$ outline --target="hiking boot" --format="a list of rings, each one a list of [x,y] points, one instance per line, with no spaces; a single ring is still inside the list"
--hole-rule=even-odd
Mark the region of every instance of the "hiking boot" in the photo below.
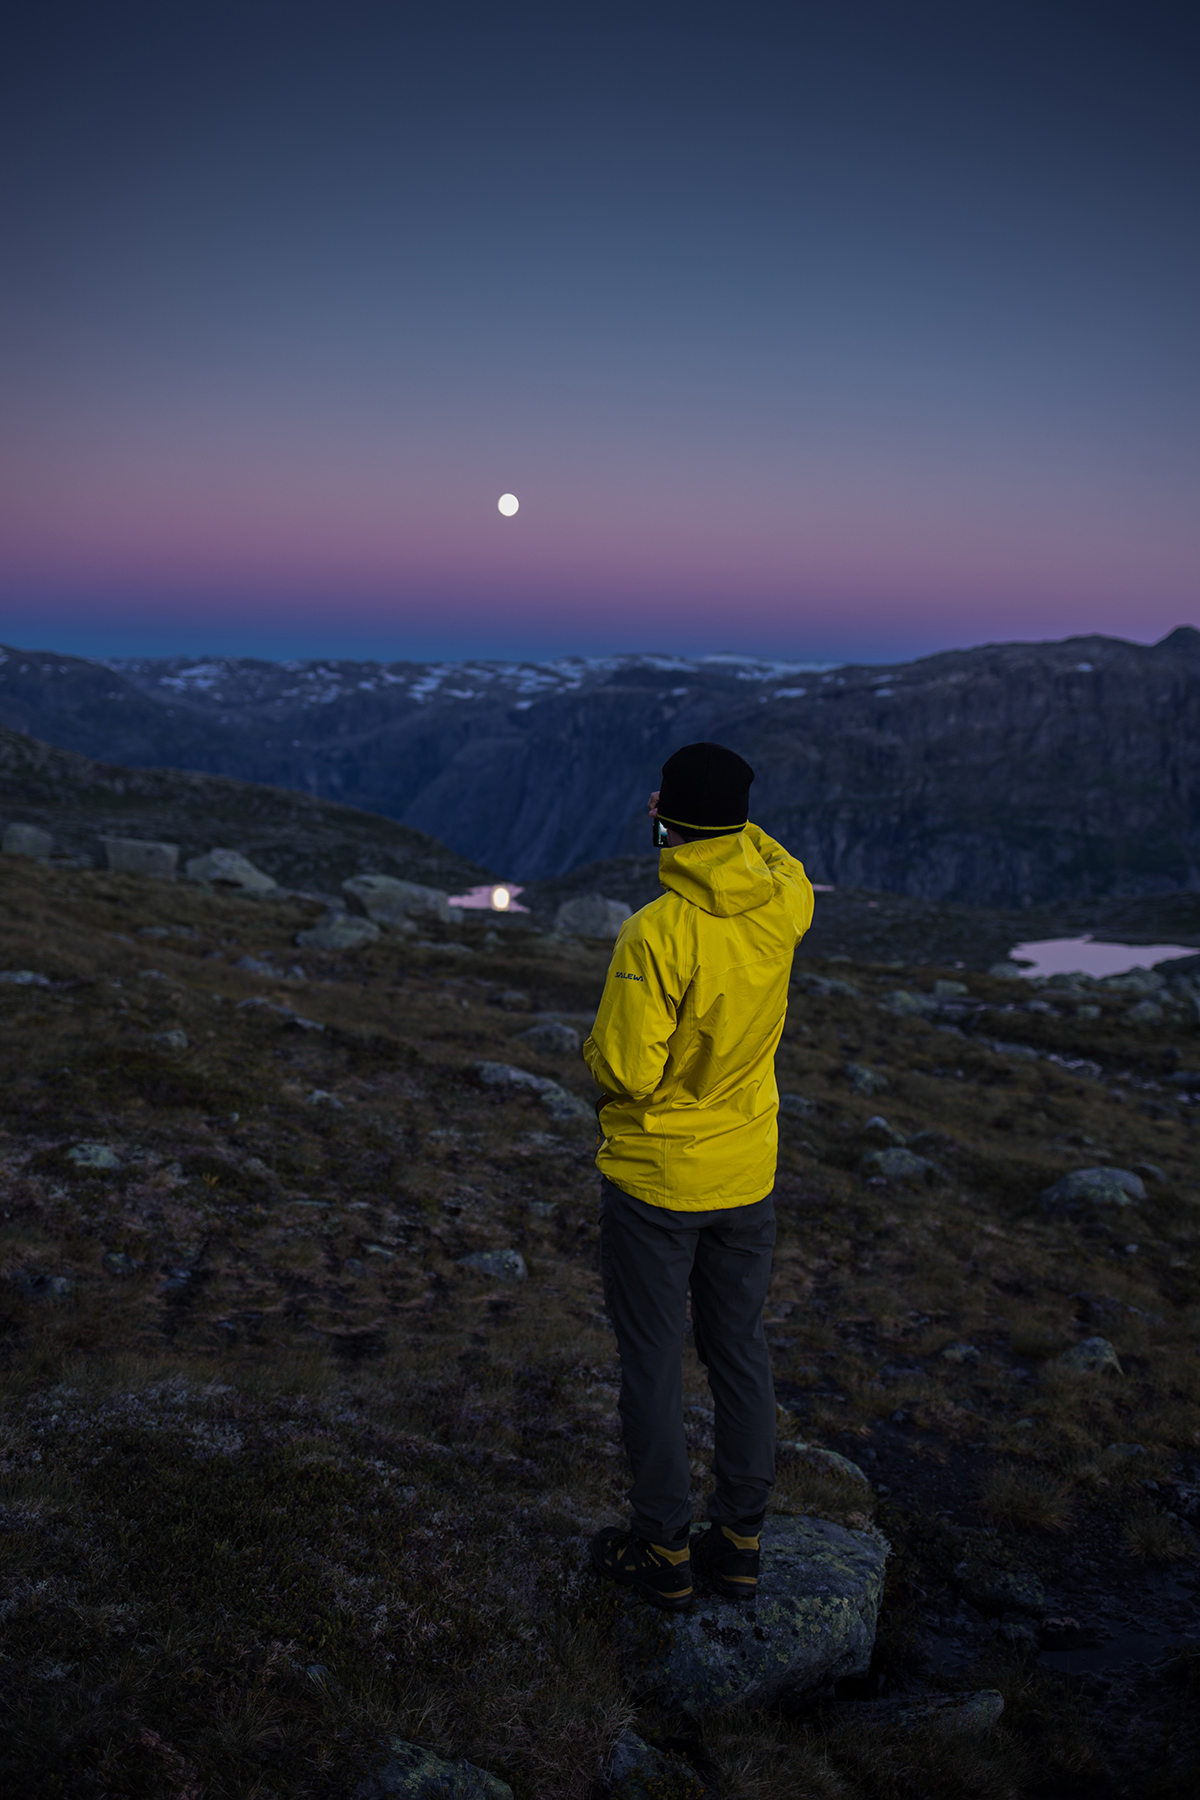
[[[692,1605],[693,1590],[688,1540],[676,1547],[652,1542],[627,1529],[608,1527],[599,1532],[590,1540],[589,1553],[592,1564],[599,1573],[622,1586],[630,1587],[644,1599],[664,1610],[681,1613]]]
[[[717,1592],[734,1599],[752,1599],[756,1596],[760,1564],[760,1522],[744,1521],[745,1529],[739,1531],[735,1526],[714,1524],[694,1543],[693,1554],[697,1571],[708,1577]]]

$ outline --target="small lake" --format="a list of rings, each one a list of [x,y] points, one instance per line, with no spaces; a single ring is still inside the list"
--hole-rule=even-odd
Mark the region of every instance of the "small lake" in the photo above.
[[[1135,968],[1148,970],[1156,964],[1175,959],[1200,955],[1200,948],[1175,945],[1130,945],[1092,940],[1090,936],[1035,941],[1019,944],[1009,953],[1013,961],[1031,963],[1020,971],[1025,978],[1043,977],[1061,973],[1081,973],[1096,977],[1128,973]]]

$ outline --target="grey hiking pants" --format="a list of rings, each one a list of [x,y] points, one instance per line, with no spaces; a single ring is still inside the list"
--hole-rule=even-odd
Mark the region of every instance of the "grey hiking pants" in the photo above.
[[[616,1333],[621,1362],[620,1419],[634,1481],[629,1493],[636,1533],[657,1541],[675,1539],[691,1521],[690,1471],[682,1411],[682,1352],[689,1289],[695,1349],[707,1371],[715,1412],[715,1490],[707,1510],[712,1521],[730,1524],[762,1515],[774,1480],[775,1404],[771,1368],[762,1320],[776,1234],[773,1195],[749,1206],[697,1212],[664,1209],[633,1198],[602,1177],[601,1260],[606,1308]]]

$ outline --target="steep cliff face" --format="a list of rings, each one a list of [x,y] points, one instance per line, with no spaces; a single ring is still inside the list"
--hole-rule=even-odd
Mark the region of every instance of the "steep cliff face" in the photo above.
[[[633,657],[539,665],[271,664],[242,660],[103,664],[11,651],[0,666],[0,721],[89,754],[140,765],[171,763],[290,788],[375,811],[434,835],[463,855],[518,879],[556,875],[603,856],[645,850],[645,798],[666,755],[681,743],[712,737],[739,749],[758,769],[752,814],[802,856],[819,881],[1005,907],[1200,887],[1200,632],[1185,626],[1154,647],[1097,637],[956,651],[897,666],[821,669],[732,658]]]

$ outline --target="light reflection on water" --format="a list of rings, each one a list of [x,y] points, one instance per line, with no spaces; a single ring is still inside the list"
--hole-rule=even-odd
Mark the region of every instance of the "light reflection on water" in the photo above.
[[[1162,945],[1131,945],[1095,941],[1089,936],[1034,941],[1017,945],[1010,954],[1013,961],[1033,965],[1020,970],[1023,976],[1031,978],[1063,973],[1081,973],[1097,977],[1127,973],[1134,969],[1148,970],[1157,963],[1200,954],[1196,946]]]

